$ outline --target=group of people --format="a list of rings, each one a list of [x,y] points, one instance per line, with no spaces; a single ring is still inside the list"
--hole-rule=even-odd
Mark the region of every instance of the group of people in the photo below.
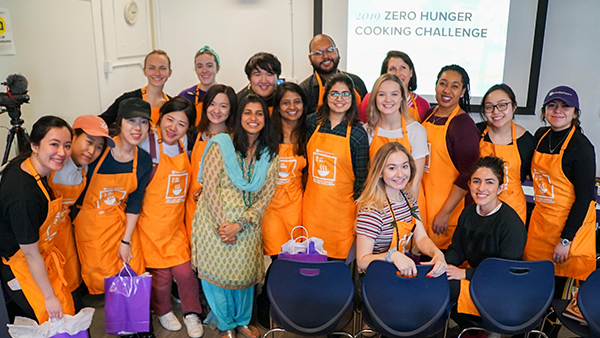
[[[152,309],[165,330],[177,331],[183,327],[171,309],[171,290],[175,279],[189,337],[203,336],[198,277],[211,310],[205,322],[221,331],[221,337],[234,338],[236,330],[248,338],[256,338],[259,330],[251,324],[255,286],[265,278],[264,254],[276,259],[294,226],[303,225],[311,237],[322,238],[329,260],[351,260],[354,244],[358,270],[363,273],[373,259],[391,261],[403,275],[415,275],[415,264],[432,264],[428,277],[436,278],[446,273],[456,305],[454,317],[477,314],[465,288],[479,263],[487,257],[554,261],[557,279],[563,286],[568,277],[583,281],[595,268],[595,149],[581,131],[579,99],[574,89],[562,85],[551,90],[542,102],[541,117],[545,125],[533,135],[512,121],[518,104],[511,87],[503,83],[490,88],[481,101],[481,123],[476,124],[470,116],[469,76],[465,69],[454,64],[441,68],[435,84],[437,106],[433,108],[418,94],[416,70],[408,54],[391,50],[382,63],[381,75],[369,93],[359,76],[338,70],[340,54],[333,40],[328,35],[317,35],[310,41],[308,57],[315,72],[299,85],[291,82],[278,83],[282,65],[274,54],[261,52],[251,56],[244,69],[250,84],[239,92],[215,80],[221,65],[218,54],[206,45],[195,54],[194,63],[199,82],[172,98],[162,90],[172,71],[167,53],[157,49],[146,56],[143,70],[148,80],[146,87],[123,94],[101,116],[80,115],[71,126],[58,116],[43,116],[32,126],[29,148],[0,171],[0,245],[2,282],[16,303],[39,322],[73,313],[82,304],[76,295],[82,281],[92,295],[104,293],[104,278],[115,275],[126,262],[138,274],[148,271],[152,276]],[[533,182],[536,204],[527,227],[527,205],[521,185],[528,176]],[[127,336],[152,337],[153,333],[122,332]],[[109,136],[109,126],[114,126],[114,137]]]

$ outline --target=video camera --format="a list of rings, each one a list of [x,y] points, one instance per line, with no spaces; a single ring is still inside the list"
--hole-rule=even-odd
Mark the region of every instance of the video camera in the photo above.
[[[7,87],[7,92],[5,93],[0,92],[0,107],[4,107],[5,110],[8,111],[11,118],[20,118],[20,106],[24,103],[29,103],[30,97],[27,93],[28,81],[24,76],[17,74],[12,74],[7,77],[6,81],[1,84]],[[14,112],[19,114],[17,116],[13,116]]]

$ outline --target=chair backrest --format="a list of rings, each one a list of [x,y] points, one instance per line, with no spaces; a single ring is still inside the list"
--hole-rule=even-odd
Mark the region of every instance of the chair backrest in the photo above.
[[[427,335],[435,333],[430,331],[435,324],[439,322],[445,323],[448,314],[449,294],[449,286],[446,273],[436,278],[427,278],[426,274],[432,269],[432,265],[417,265],[417,277],[408,278],[400,276],[394,264],[386,261],[373,261],[368,267],[363,282],[362,290],[364,305],[375,329],[384,336],[409,337]]]
[[[596,337],[600,336],[600,268],[588,276],[587,280],[583,284],[580,289],[577,297],[577,301],[579,308],[587,322],[589,327],[592,332],[592,336]]]
[[[337,261],[325,262],[301,262],[282,259],[277,259],[272,264],[267,286],[267,293],[271,303],[271,311],[276,313],[278,319],[277,323],[285,329],[310,335],[329,331],[333,332],[337,324],[353,303],[354,287],[349,268],[342,262]]]
[[[533,329],[540,323],[551,303],[555,289],[554,264],[550,261],[517,261],[495,258],[487,258],[477,268],[471,280],[470,293],[474,303],[480,313],[485,328],[500,333],[523,333]]]

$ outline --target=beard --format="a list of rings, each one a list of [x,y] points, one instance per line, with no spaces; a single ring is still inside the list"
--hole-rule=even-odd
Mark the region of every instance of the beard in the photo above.
[[[327,75],[333,74],[337,72],[339,61],[339,57],[335,58],[329,58],[328,56],[328,58],[321,60],[319,63],[311,62],[313,68],[316,72],[320,74]],[[327,69],[325,69],[320,65],[325,62],[327,61],[331,61],[333,62],[333,66]]]

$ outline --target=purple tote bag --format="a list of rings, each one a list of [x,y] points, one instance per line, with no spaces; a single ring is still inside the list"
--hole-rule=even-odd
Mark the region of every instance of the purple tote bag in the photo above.
[[[107,334],[117,334],[120,332],[148,332],[150,323],[150,301],[152,278],[151,276],[138,276],[126,263],[117,276],[105,278],[105,330]]]

